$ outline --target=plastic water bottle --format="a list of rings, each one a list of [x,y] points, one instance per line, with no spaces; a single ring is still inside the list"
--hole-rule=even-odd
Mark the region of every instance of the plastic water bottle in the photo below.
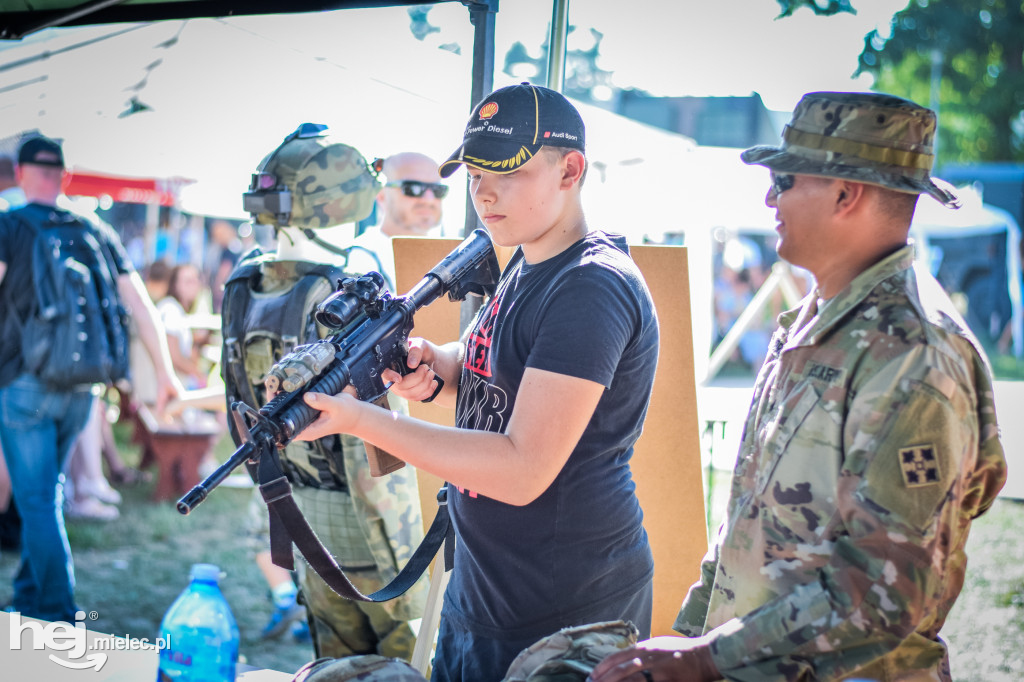
[[[220,568],[211,564],[194,564],[191,569],[190,584],[173,603],[165,615],[160,627],[160,637],[164,646],[160,652],[157,682],[234,682],[239,649],[239,631],[234,617],[218,585]]]

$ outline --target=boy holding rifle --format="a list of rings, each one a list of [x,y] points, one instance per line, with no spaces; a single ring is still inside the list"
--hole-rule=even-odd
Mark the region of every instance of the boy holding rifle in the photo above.
[[[456,427],[441,427],[363,403],[350,395],[306,394],[307,403],[323,413],[299,438],[314,439],[333,433],[352,434],[450,482],[449,506],[458,538],[453,575],[447,588],[433,670],[434,681],[500,681],[513,658],[524,648],[563,627],[615,619],[631,620],[646,637],[650,627],[653,563],[628,463],[646,413],[658,355],[658,326],[650,294],[621,237],[589,231],[579,196],[586,169],[583,122],[575,108],[558,92],[526,83],[497,90],[477,105],[466,128],[463,143],[440,168],[444,178],[466,164],[475,210],[497,244],[518,247],[503,273],[494,296],[481,309],[463,341],[440,346],[419,338],[410,341],[408,376],[385,372],[395,394],[410,400],[432,400],[456,409]]]

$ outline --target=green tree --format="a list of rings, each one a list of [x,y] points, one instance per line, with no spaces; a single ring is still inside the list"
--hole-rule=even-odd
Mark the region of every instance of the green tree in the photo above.
[[[912,0],[908,6],[893,17],[891,35],[886,39],[874,31],[867,35],[857,71],[875,74],[875,89],[931,105],[939,111],[940,124],[938,145],[939,163],[990,161],[1024,161],[1024,5],[1018,0]]]

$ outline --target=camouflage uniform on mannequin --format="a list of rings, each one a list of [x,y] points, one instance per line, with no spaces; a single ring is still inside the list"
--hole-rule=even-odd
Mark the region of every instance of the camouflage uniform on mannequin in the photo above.
[[[345,249],[331,243],[351,239],[351,224],[368,215],[379,186],[362,156],[348,145],[330,142],[323,126],[304,124],[262,161],[244,201],[258,223],[274,225],[279,243],[275,254],[247,254],[229,278],[223,302],[224,370],[229,402],[265,403],[264,378],[276,360],[296,346],[328,334],[311,318],[317,304],[334,290],[339,275],[345,271]],[[415,470],[409,466],[381,478],[370,477],[363,443],[355,438],[329,437],[313,443],[293,441],[280,456],[292,486],[294,499],[314,531],[358,589],[368,594],[386,585],[405,564],[423,537]],[[415,637],[407,621],[422,616],[426,592],[425,578],[398,599],[380,603],[354,602],[339,597],[311,570],[306,569],[300,578],[317,656],[338,658],[358,654],[377,654],[404,659],[411,657]],[[269,538],[260,531],[261,550],[269,546]],[[260,503],[262,517],[265,523],[266,507]]]

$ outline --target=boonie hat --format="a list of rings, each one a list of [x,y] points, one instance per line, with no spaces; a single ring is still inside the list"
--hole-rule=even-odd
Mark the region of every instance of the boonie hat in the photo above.
[[[34,136],[22,143],[18,153],[18,164],[32,164],[64,168],[64,160],[61,144],[50,138],[43,136]]]
[[[759,164],[779,172],[844,178],[914,194],[927,193],[949,208],[959,208],[961,202],[948,183],[930,177],[934,159],[933,148],[937,122],[935,112],[911,101],[889,95],[873,93],[815,92],[804,95],[795,109],[792,119],[784,129],[781,146],[755,146],[740,153],[746,164]]]
[[[585,148],[585,134],[583,121],[578,111],[563,95],[554,90],[525,82],[495,90],[476,106],[465,129],[463,143],[439,168],[441,177],[449,177],[461,163],[485,171],[503,174],[512,172],[530,160],[542,146],[568,147],[583,152]]]

